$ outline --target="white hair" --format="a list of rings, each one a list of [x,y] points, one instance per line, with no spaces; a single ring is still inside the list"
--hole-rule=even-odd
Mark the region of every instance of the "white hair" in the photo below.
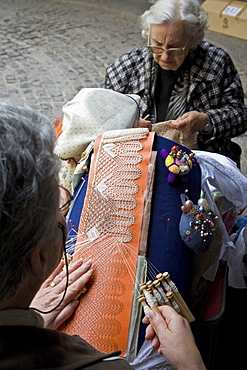
[[[140,22],[142,29],[142,37],[148,37],[150,25],[155,24],[162,24],[168,22],[176,22],[185,21],[187,31],[188,35],[194,39],[194,46],[201,43],[204,37],[205,31],[207,28],[208,13],[200,6],[205,0],[158,0],[155,4],[151,6],[149,10],[145,11],[143,15],[140,18]]]

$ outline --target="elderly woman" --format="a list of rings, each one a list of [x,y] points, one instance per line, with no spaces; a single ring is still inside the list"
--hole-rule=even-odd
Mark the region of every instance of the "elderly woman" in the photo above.
[[[65,247],[65,221],[59,209],[59,189],[57,181],[57,174],[59,169],[58,160],[53,153],[54,141],[52,126],[47,118],[37,114],[29,108],[16,107],[6,103],[0,103],[0,225],[1,229],[0,258],[0,369],[76,369],[89,367],[93,369],[130,369],[129,363],[119,358],[109,362],[102,361],[112,355],[100,353],[79,337],[72,337],[53,329],[58,328],[72,313],[80,301],[74,297],[85,285],[92,275],[91,262],[83,264],[81,260],[73,263],[67,273],[63,271],[60,261]]]
[[[59,188],[57,183],[58,161],[53,153],[54,145],[52,127],[49,121],[29,108],[16,107],[8,103],[0,102],[0,225],[1,229],[0,256],[0,369],[82,369],[89,368],[93,370],[116,369],[122,370],[131,368],[125,359],[109,354],[99,352],[78,336],[70,336],[56,330],[73,312],[78,304],[76,296],[89,280],[92,274],[91,261],[84,263],[80,260],[72,263],[69,268],[66,262],[66,272],[62,268],[61,257],[65,247],[65,221],[59,209]],[[154,347],[179,369],[185,368],[206,369],[194,341],[188,322],[168,306],[161,310],[162,316],[153,313],[150,318],[159,335],[159,339],[150,325],[147,330],[147,339],[151,340]]]
[[[140,17],[143,36],[148,38],[148,45],[129,52],[120,57],[107,69],[105,83],[105,87],[125,94],[132,93],[138,94],[141,98],[140,111],[142,119],[149,115],[149,121],[140,120],[140,126],[167,121],[163,125],[177,130],[189,135],[197,133],[197,144],[199,149],[218,153],[228,156],[240,165],[241,148],[230,139],[242,134],[247,130],[247,111],[244,105],[243,89],[237,72],[228,54],[221,49],[203,40],[205,30],[207,26],[207,14],[201,7],[202,0],[159,0]]]

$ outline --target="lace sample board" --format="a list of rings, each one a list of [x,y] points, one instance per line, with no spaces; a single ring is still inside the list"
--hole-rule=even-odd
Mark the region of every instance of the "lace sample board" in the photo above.
[[[136,270],[143,216],[144,205],[154,134],[145,129],[137,129],[108,131],[96,139],[92,164],[90,170],[88,186],[78,230],[77,242],[75,247],[74,260],[81,258],[85,261],[92,259],[94,274],[87,291],[82,297],[80,304],[74,315],[65,325],[62,330],[70,334],[79,334],[92,345],[102,352],[112,352],[120,349],[123,355],[126,353]]]

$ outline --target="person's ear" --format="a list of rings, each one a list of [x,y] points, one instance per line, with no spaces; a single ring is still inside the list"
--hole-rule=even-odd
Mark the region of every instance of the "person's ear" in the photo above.
[[[32,273],[33,274],[45,280],[48,275],[47,271],[49,266],[49,254],[47,248],[47,240],[43,239],[38,242],[36,246],[32,252],[29,259],[29,268],[31,269]]]

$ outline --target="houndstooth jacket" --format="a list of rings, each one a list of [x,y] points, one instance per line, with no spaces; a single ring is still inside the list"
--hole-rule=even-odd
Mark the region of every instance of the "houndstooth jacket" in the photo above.
[[[247,130],[247,109],[244,105],[244,98],[242,85],[239,76],[229,55],[222,49],[207,42],[203,42],[189,53],[189,87],[186,103],[188,112],[194,110],[207,113],[213,126],[213,130],[208,133],[199,132],[198,137],[198,146],[200,150],[220,153],[229,157],[239,164],[240,160],[241,149],[237,144],[232,142],[231,138],[241,135]],[[111,89],[126,94],[137,94],[141,97],[140,112],[141,118],[149,114],[152,122],[155,122],[154,104],[153,93],[155,80],[157,73],[157,64],[154,60],[152,54],[147,47],[142,47],[131,51],[123,55],[107,68],[105,80],[105,88]]]

